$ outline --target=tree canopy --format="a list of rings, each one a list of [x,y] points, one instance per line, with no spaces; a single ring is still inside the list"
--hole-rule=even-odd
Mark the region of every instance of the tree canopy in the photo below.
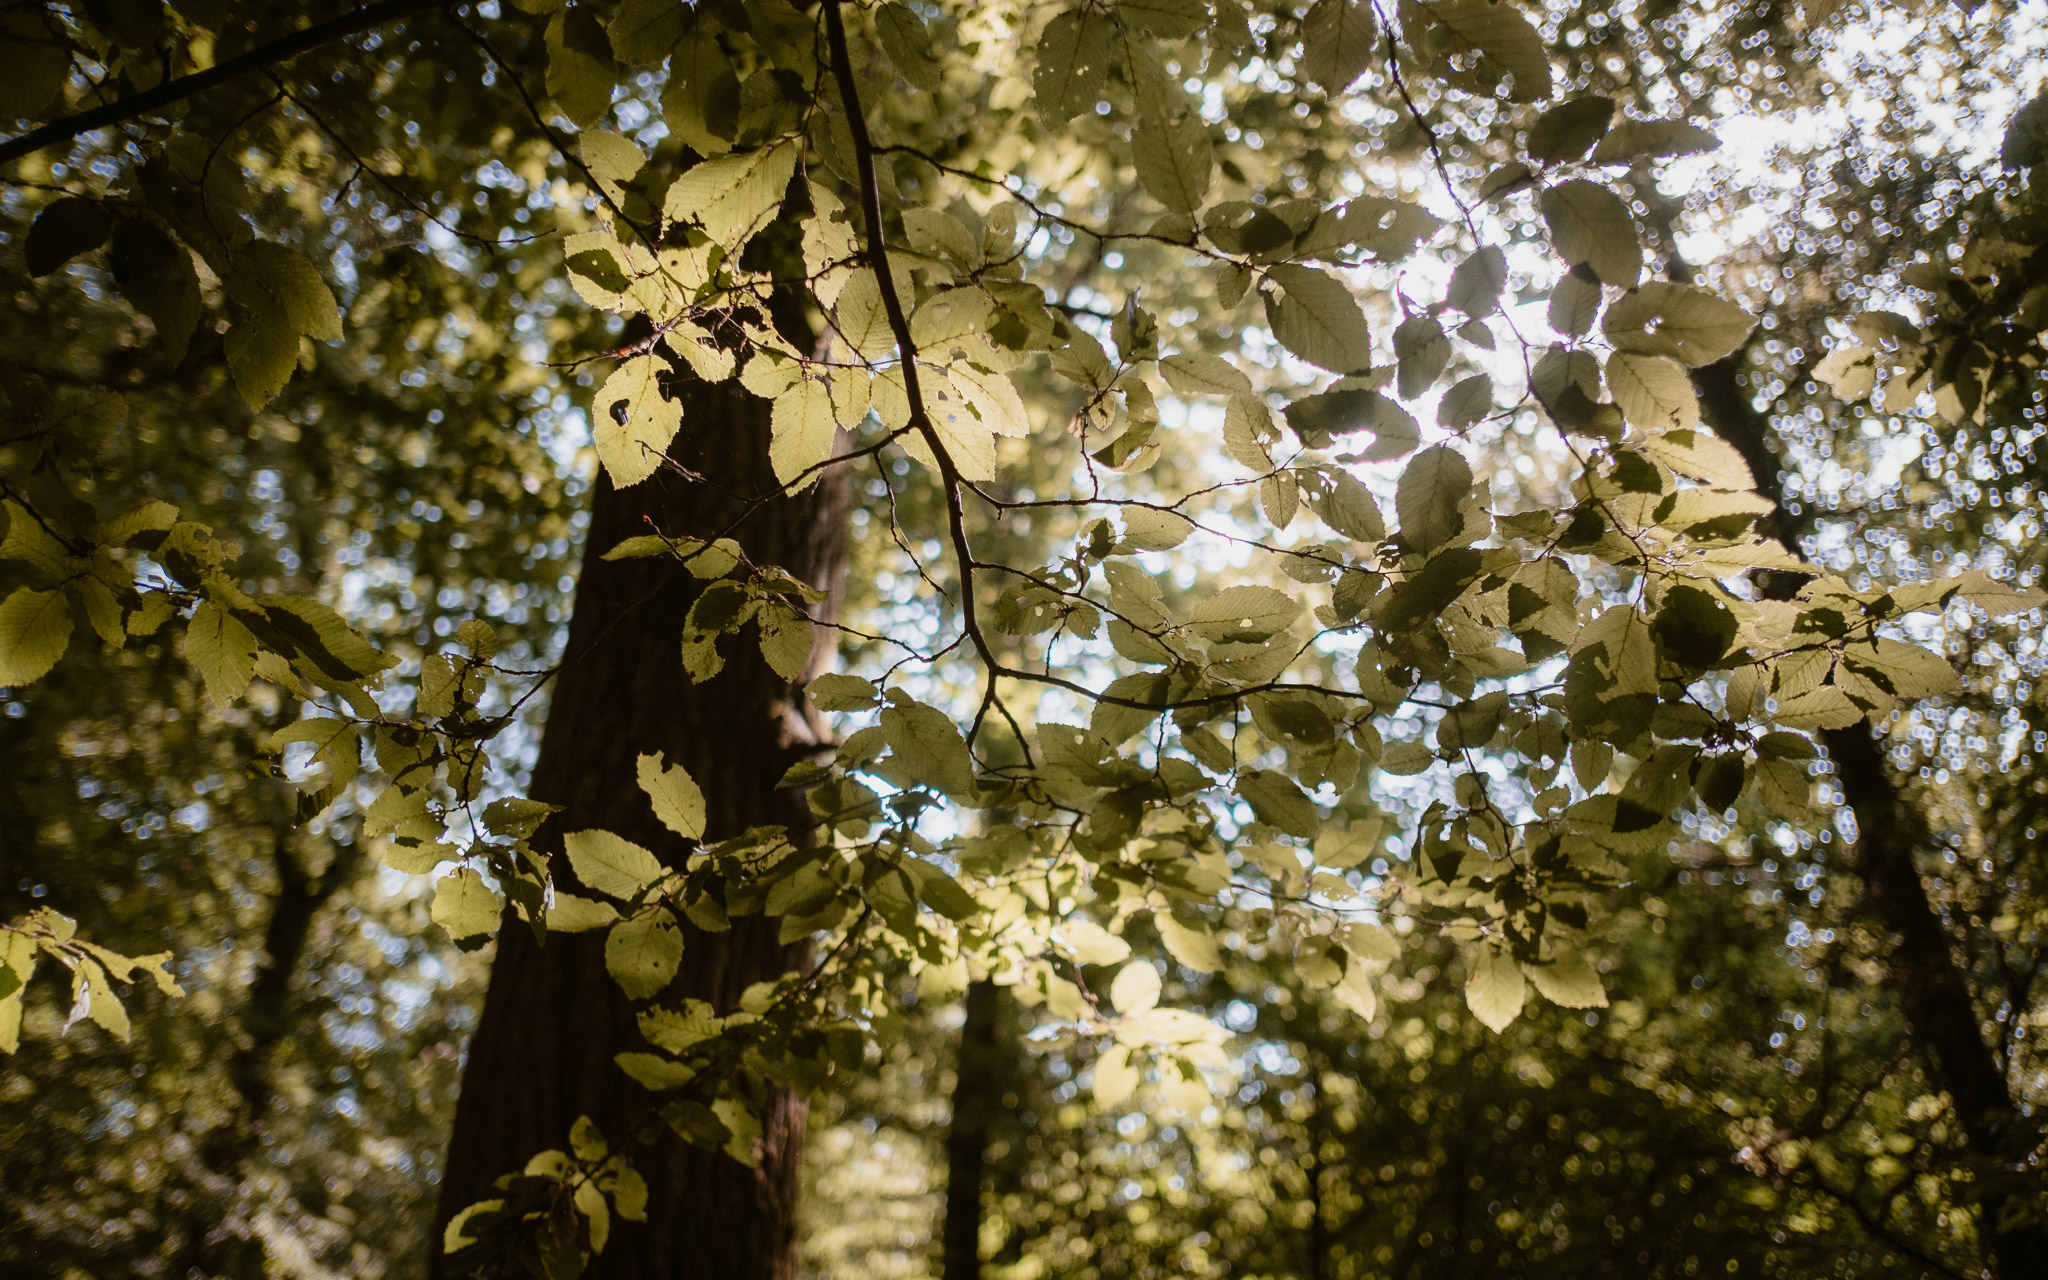
[[[10,1146],[56,1153],[11,1190],[0,1255],[134,1275],[796,1274],[886,1272],[859,1238],[885,1191],[850,1177],[886,1138],[949,1179],[944,1275],[1522,1273],[2043,1274],[2041,951],[2037,462],[2048,307],[2048,110],[2026,7],[1539,6],[1507,0],[1182,0],[976,5],[770,0],[394,0],[351,6],[97,0],[4,11],[0,213],[13,288],[0,459],[0,729],[13,769],[0,936],[0,1117]],[[800,1175],[805,1106],[838,1116]],[[802,1228],[798,1179],[846,1225]]]

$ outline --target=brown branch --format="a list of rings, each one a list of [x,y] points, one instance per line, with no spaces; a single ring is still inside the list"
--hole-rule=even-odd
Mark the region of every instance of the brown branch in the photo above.
[[[452,7],[454,0],[383,0],[280,38],[204,71],[164,82],[153,89],[62,118],[0,144],[0,165],[110,126],[124,123],[325,45],[422,12]]]

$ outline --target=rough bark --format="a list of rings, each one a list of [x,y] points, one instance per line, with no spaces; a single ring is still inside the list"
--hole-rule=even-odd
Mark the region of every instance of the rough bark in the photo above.
[[[749,632],[727,642],[725,671],[700,686],[690,683],[679,661],[679,637],[699,584],[669,559],[601,560],[601,553],[626,537],[651,531],[732,536],[755,564],[780,566],[807,582],[834,590],[843,575],[847,524],[844,472],[800,496],[755,502],[778,489],[767,461],[768,405],[731,384],[687,387],[683,429],[669,456],[701,482],[670,468],[623,492],[599,480],[570,632],[529,794],[566,809],[551,820],[539,845],[559,852],[562,831],[607,828],[675,863],[687,847],[658,823],[634,776],[637,756],[656,751],[688,769],[707,797],[709,840],[772,823],[801,829],[810,821],[800,794],[774,789],[785,770],[820,741],[797,689],[766,666]],[[490,1182],[544,1149],[564,1146],[575,1119],[588,1114],[615,1144],[625,1139],[653,1100],[613,1065],[613,1054],[642,1046],[631,1006],[604,969],[601,934],[555,936],[541,948],[522,925],[502,929],[482,1017],[468,1053],[437,1220],[489,1194]],[[785,1280],[796,1275],[796,1207],[805,1104],[779,1092],[763,1117],[758,1169],[688,1145],[665,1130],[633,1155],[651,1190],[647,1224],[616,1223],[610,1244],[587,1275],[638,1280]],[[686,928],[682,973],[662,999],[703,998],[727,1010],[749,984],[776,976],[801,962],[805,949],[777,942],[778,921],[754,918],[716,936]]]
[[[2048,1232],[2032,1219],[2025,1161],[2040,1137],[2035,1125],[2020,1120],[2003,1071],[1984,1036],[1971,985],[1918,869],[1915,853],[1929,844],[1925,821],[1893,780],[1881,747],[1864,725],[1820,733],[1858,829],[1850,868],[1862,882],[1868,910],[1892,941],[1885,962],[1911,1038],[1951,1100],[1971,1152],[1983,1166],[1980,1228],[2005,1280],[2048,1279]],[[1780,505],[1760,526],[1796,551],[1802,522],[1786,510],[1771,430],[1739,379],[1746,351],[1694,371],[1704,422],[1745,456],[1762,494]],[[1690,275],[1674,268],[1674,279]]]
[[[947,1139],[948,1175],[942,1245],[942,1280],[981,1280],[980,1233],[986,1160],[991,1124],[1001,1107],[1005,1061],[999,1031],[1001,989],[986,979],[970,983],[964,999],[965,1014],[956,1064],[951,1119]]]

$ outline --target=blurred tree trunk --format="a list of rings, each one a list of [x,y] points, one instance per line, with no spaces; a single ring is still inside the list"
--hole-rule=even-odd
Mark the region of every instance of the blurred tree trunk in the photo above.
[[[234,1092],[229,1115],[200,1140],[192,1167],[194,1180],[205,1192],[185,1247],[174,1260],[170,1274],[220,1277],[224,1280],[260,1280],[265,1274],[267,1250],[249,1223],[244,1184],[244,1166],[263,1141],[265,1125],[277,1088],[277,1050],[290,1036],[308,1031],[313,1018],[293,998],[293,984],[318,915],[335,893],[354,878],[363,863],[361,844],[333,844],[326,869],[315,876],[291,847],[290,824],[281,812],[272,833],[272,856],[278,883],[263,937],[263,953],[239,1014],[240,1034],[225,1069]]]
[[[800,689],[769,669],[748,632],[726,642],[726,669],[703,685],[691,684],[680,662],[678,638],[700,584],[672,559],[603,560],[601,556],[627,536],[652,532],[734,537],[756,565],[776,565],[834,594],[844,571],[848,493],[843,469],[803,495],[782,498],[768,463],[769,405],[731,384],[688,383],[672,467],[626,491],[598,481],[570,631],[529,795],[566,808],[545,827],[540,847],[559,851],[563,831],[602,827],[679,862],[687,847],[658,823],[634,776],[637,756],[656,751],[689,770],[706,795],[710,841],[762,824],[809,825],[802,793],[775,789],[788,766],[817,749],[822,737],[805,712]],[[552,937],[543,949],[510,917],[502,930],[482,1017],[468,1052],[437,1222],[490,1193],[490,1183],[543,1149],[564,1147],[574,1120],[588,1114],[616,1146],[654,1101],[613,1064],[613,1054],[643,1046],[632,1007],[604,969],[602,933]],[[756,1169],[687,1144],[667,1131],[633,1155],[651,1190],[646,1224],[620,1223],[587,1275],[642,1280],[783,1280],[796,1274],[796,1206],[806,1104],[779,1091],[763,1116]],[[747,986],[798,966],[806,947],[778,943],[779,921],[754,917],[714,936],[686,928],[682,971],[664,1000],[698,997],[729,1010]],[[436,1228],[434,1275],[445,1275]]]
[[[964,998],[965,1014],[958,1051],[947,1150],[948,1177],[942,1239],[942,1280],[981,1280],[980,1238],[985,1167],[991,1124],[1002,1106],[1006,1062],[1000,1029],[1000,988],[985,978],[970,983]]]
[[[2005,1280],[2048,1280],[2048,1234],[2033,1216],[2027,1159],[2038,1140],[2038,1126],[2022,1117],[2014,1103],[2003,1068],[1985,1039],[1972,987],[1916,864],[1916,853],[1929,845],[1929,833],[1917,808],[1901,792],[1872,730],[1860,724],[1819,733],[1858,829],[1850,869],[1863,883],[1866,907],[1891,941],[1886,966],[1913,1042],[1930,1066],[1932,1079],[1948,1093],[1971,1154],[1979,1162],[1980,1231]],[[1747,345],[1721,361],[1693,371],[1704,422],[1744,456],[1762,494],[1780,506],[1757,526],[1797,553],[1806,522],[1786,511],[1772,429],[1741,380],[1750,353]],[[1693,273],[1674,256],[1668,268],[1672,280],[1687,281]],[[1796,588],[1796,581],[1770,584],[1781,591]],[[1668,216],[1661,229],[1670,245]]]

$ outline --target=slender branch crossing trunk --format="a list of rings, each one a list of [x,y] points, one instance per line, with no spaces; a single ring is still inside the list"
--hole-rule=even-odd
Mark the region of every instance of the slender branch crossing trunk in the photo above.
[[[563,831],[604,827],[677,863],[687,849],[657,821],[634,776],[637,756],[656,751],[688,769],[706,795],[710,841],[765,823],[804,829],[810,818],[799,793],[775,790],[788,766],[816,749],[822,737],[804,712],[800,689],[774,674],[746,634],[728,641],[726,669],[701,686],[687,680],[678,641],[698,583],[671,559],[602,560],[602,553],[628,536],[651,532],[734,537],[754,564],[775,565],[834,593],[844,570],[848,510],[843,470],[803,495],[754,501],[778,489],[768,463],[769,406],[730,383],[713,386],[686,384],[683,428],[669,456],[702,482],[668,469],[626,491],[598,482],[564,666],[555,686],[530,795],[565,808],[543,830],[558,852]],[[604,969],[601,934],[559,935],[537,947],[527,927],[509,919],[500,936],[484,1011],[469,1049],[441,1198],[439,1221],[488,1194],[491,1182],[541,1150],[565,1146],[572,1123],[587,1114],[617,1146],[649,1115],[655,1100],[618,1070],[612,1055],[643,1046],[634,1009]],[[798,1173],[806,1107],[794,1095],[778,1094],[763,1116],[756,1169],[682,1142],[664,1128],[632,1156],[651,1188],[647,1224],[620,1223],[587,1275],[636,1280],[786,1280],[796,1275]],[[686,929],[682,972],[663,1000],[700,997],[729,1010],[746,987],[800,965],[805,948],[778,942],[779,921],[754,917],[719,935]],[[432,1274],[449,1275],[437,1256]]]

